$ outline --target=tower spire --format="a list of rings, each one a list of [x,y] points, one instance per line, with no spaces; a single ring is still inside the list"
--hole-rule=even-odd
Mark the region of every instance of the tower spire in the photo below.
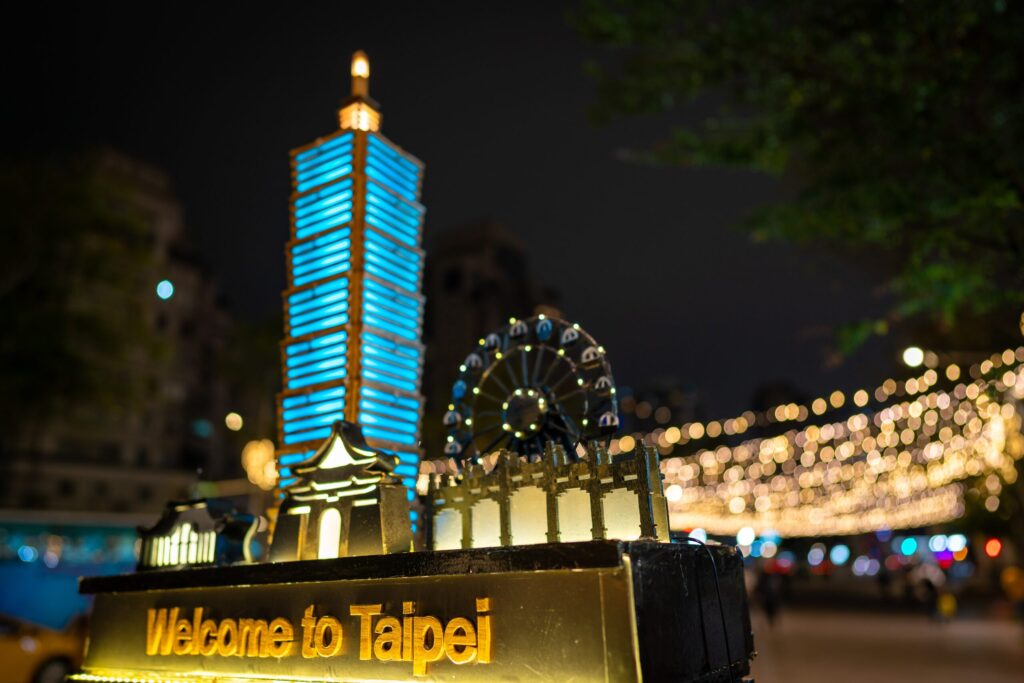
[[[369,96],[368,89],[368,84],[370,73],[370,67],[367,55],[362,50],[358,50],[352,55],[351,70],[351,96],[366,98]]]
[[[348,130],[379,131],[381,115],[377,103],[369,97],[369,88],[370,64],[366,53],[358,49],[352,56],[350,73],[351,77],[351,95],[345,101],[339,112],[339,124],[342,129]]]

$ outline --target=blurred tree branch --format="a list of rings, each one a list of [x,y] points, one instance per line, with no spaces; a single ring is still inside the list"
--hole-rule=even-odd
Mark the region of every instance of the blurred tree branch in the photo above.
[[[102,180],[83,157],[56,161],[8,161],[0,169],[0,224],[3,228],[4,248],[0,250],[0,318],[4,322],[0,339],[0,449],[15,449],[18,437],[43,428],[47,419],[77,403],[116,404],[131,400],[141,379],[126,377],[124,372],[132,353],[150,353],[156,346],[141,298],[150,292],[149,273],[152,249],[146,225],[123,210],[122,190]]]
[[[1024,306],[1024,6],[999,0],[940,3],[882,0],[711,2],[698,0],[584,0],[571,19],[582,36],[605,49],[602,58],[587,65],[598,89],[592,117],[598,122],[682,110],[697,101],[714,108],[696,124],[669,127],[657,145],[630,153],[634,161],[660,164],[737,166],[796,179],[800,190],[793,199],[758,210],[745,224],[756,238],[819,244],[838,250],[865,265],[885,264],[885,288],[894,303],[881,319],[852,322],[836,336],[843,352],[897,325],[924,326],[952,340],[965,324],[990,326],[992,343],[1005,341]]]

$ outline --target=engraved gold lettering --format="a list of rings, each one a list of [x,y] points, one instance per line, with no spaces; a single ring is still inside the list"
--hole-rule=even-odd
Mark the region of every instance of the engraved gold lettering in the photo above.
[[[266,648],[266,642],[269,638],[269,628],[266,620],[252,619],[238,619],[239,635],[239,646],[236,656],[246,656],[250,657],[267,656],[264,652]]]
[[[305,611],[301,623],[303,634],[301,653],[303,658],[313,658],[317,656],[315,648],[313,646],[313,641],[314,629],[316,622],[314,615],[314,605],[309,605]]]
[[[336,657],[344,652],[344,630],[341,621],[333,616],[316,614],[316,605],[310,604],[305,609],[299,624],[301,636],[292,620],[281,617],[270,619],[241,618],[220,620],[208,618],[209,607],[147,609],[145,651],[147,655],[191,655],[233,657],[281,658],[299,654],[305,659]],[[363,661],[410,661],[415,677],[427,676],[430,664],[446,658],[455,665],[491,662],[493,645],[491,597],[475,598],[476,617],[455,617],[445,621],[435,616],[416,614],[417,602],[402,601],[402,617],[383,614],[383,603],[349,605],[349,614],[359,618],[359,659]],[[185,609],[191,609],[192,615],[184,615]]]
[[[444,637],[444,643],[445,653],[450,661],[456,664],[464,664],[474,662],[477,656],[476,635],[472,622],[462,617],[455,617],[445,626]]]
[[[403,603],[403,634],[402,661],[412,661],[413,625],[413,617],[408,615],[413,615],[415,611],[415,602],[407,601]]]
[[[192,643],[192,623],[187,619],[179,619],[176,624],[172,652],[176,655],[185,655],[190,654]]]
[[[371,659],[372,655],[372,639],[371,635],[372,617],[381,614],[382,604],[369,604],[367,605],[352,605],[350,608],[350,615],[360,617],[360,630],[359,659],[365,661]]]
[[[201,645],[201,641],[199,639],[200,630],[204,608],[198,607],[193,610],[192,633],[191,645],[187,654],[195,655],[199,653],[199,649]]]
[[[225,619],[220,622],[217,633],[217,654],[221,656],[233,656],[239,647],[239,642],[237,625],[234,619]]]
[[[343,642],[343,637],[341,624],[336,618],[329,616],[323,616],[318,619],[314,635],[314,643],[317,654],[321,657],[331,657],[337,655],[341,650]]]
[[[443,637],[443,630],[440,620],[431,616],[415,616],[413,620],[413,675],[418,676],[426,675],[428,663],[436,661],[444,656]]]
[[[402,643],[402,628],[399,619],[394,617],[382,617],[377,623],[374,630],[377,635],[373,645],[373,653],[376,659],[383,661],[400,661],[402,657],[401,647]]]
[[[293,640],[294,636],[293,627],[289,620],[282,618],[275,618],[270,622],[269,629],[269,636],[265,642],[266,647],[265,651],[261,650],[261,656],[277,657],[277,658],[291,655],[295,651]]]
[[[176,621],[178,612],[177,608],[172,610],[169,617],[167,609],[162,608],[157,610],[147,609],[147,640],[146,655],[170,654],[173,642],[172,637],[172,626]]]
[[[491,647],[492,643],[491,624],[491,615],[481,613],[486,612],[491,610],[490,598],[476,598],[477,620],[477,662],[486,664],[491,662]]]
[[[217,623],[211,619],[203,620],[196,637],[198,655],[207,656],[214,654],[217,650],[218,642],[216,637],[217,629]]]

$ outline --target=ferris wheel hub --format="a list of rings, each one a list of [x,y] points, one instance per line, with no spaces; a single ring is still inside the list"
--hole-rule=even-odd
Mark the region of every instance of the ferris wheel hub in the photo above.
[[[543,424],[548,410],[548,402],[543,393],[532,388],[517,388],[508,397],[502,405],[503,430],[525,435],[537,433]]]

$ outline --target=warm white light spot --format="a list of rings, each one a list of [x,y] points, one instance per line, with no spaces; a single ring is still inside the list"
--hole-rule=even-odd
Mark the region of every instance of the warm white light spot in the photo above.
[[[924,352],[921,348],[914,346],[910,346],[903,351],[902,358],[904,363],[909,367],[915,368],[921,365],[924,361]]]
[[[242,418],[237,412],[230,412],[225,417],[225,424],[228,429],[232,431],[238,431],[242,429],[244,423]]]
[[[748,546],[752,544],[756,537],[755,531],[752,527],[746,526],[739,530],[736,536],[737,543],[740,545],[744,545]]]
[[[369,78],[370,72],[369,62],[365,55],[358,54],[353,57],[351,68],[351,76],[361,78]]]

